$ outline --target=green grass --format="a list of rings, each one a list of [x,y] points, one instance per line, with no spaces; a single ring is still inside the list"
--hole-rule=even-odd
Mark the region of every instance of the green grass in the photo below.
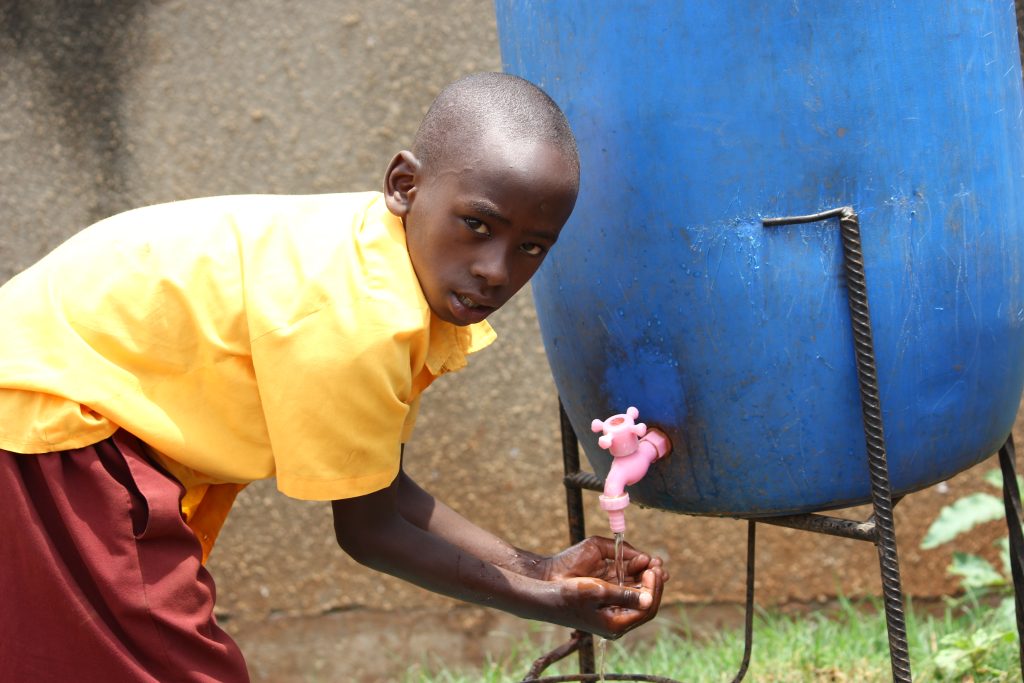
[[[755,618],[752,659],[745,681],[770,683],[839,682],[871,683],[892,681],[884,616],[877,601],[858,606],[844,600],[828,616],[820,612],[796,616],[761,611]],[[954,681],[961,683],[1020,681],[1017,640],[1005,638],[985,650],[966,648],[972,657],[965,673],[944,674],[937,665],[936,654],[950,648],[943,644],[968,639],[993,620],[997,609],[979,604],[958,605],[950,604],[941,615],[927,615],[908,610],[908,637],[914,680],[921,683],[932,681]],[[666,629],[655,639],[626,646],[616,642],[607,642],[606,673],[638,673],[670,677],[686,683],[729,682],[737,672],[743,650],[743,630],[734,628],[708,637],[696,637],[688,623],[680,623]],[[532,661],[559,643],[523,643],[511,654],[476,671],[448,671],[438,666],[413,668],[404,683],[518,683],[527,672]],[[565,661],[548,668],[543,675],[578,673],[574,654]]]

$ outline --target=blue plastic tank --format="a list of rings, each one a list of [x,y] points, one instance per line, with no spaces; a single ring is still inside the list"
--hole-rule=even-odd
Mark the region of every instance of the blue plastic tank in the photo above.
[[[540,84],[565,109],[580,143],[583,177],[576,213],[533,283],[540,325],[558,391],[595,472],[606,475],[611,461],[590,432],[589,422],[637,406],[642,421],[665,428],[677,449],[630,490],[634,502],[690,514],[756,516],[820,510],[867,502],[870,492],[838,225],[836,220],[782,228],[763,228],[762,218],[812,213],[848,205],[859,213],[893,493],[925,488],[978,462],[997,450],[1011,430],[1024,382],[1024,241],[1021,206],[1024,201],[1024,112],[1013,3],[983,0],[852,3],[845,0],[680,2],[496,2],[504,69]]]

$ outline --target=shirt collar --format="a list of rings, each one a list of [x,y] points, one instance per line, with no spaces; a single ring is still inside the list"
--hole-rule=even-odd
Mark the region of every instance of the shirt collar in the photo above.
[[[427,369],[435,376],[462,369],[468,364],[467,356],[489,345],[498,337],[490,324],[485,321],[466,326],[457,326],[442,320],[430,312],[430,339],[426,362]]]

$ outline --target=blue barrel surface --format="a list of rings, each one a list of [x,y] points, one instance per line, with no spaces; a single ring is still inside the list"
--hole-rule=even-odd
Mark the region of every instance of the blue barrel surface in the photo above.
[[[761,219],[853,206],[860,221],[891,481],[896,494],[923,488],[975,464],[997,450],[1011,430],[1024,382],[1024,249],[1020,205],[1024,200],[1021,72],[1012,3],[983,0],[852,3],[842,0],[806,2],[549,2],[496,0],[504,69],[539,84],[563,107],[578,138],[584,175],[575,213],[533,284],[544,343],[559,393],[594,471],[604,477],[611,462],[589,430],[590,421],[637,406],[641,421],[664,428],[677,448],[630,491],[634,502],[688,514],[769,515],[821,510],[866,502],[871,495],[837,220],[765,229]]]

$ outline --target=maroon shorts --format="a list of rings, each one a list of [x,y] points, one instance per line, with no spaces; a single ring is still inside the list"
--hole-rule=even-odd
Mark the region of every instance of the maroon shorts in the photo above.
[[[201,563],[201,547],[180,514],[181,485],[146,458],[138,440],[123,431],[88,448],[38,455],[19,455],[0,450],[0,682],[199,682],[233,683],[250,680],[239,648],[213,619],[214,581]]]

